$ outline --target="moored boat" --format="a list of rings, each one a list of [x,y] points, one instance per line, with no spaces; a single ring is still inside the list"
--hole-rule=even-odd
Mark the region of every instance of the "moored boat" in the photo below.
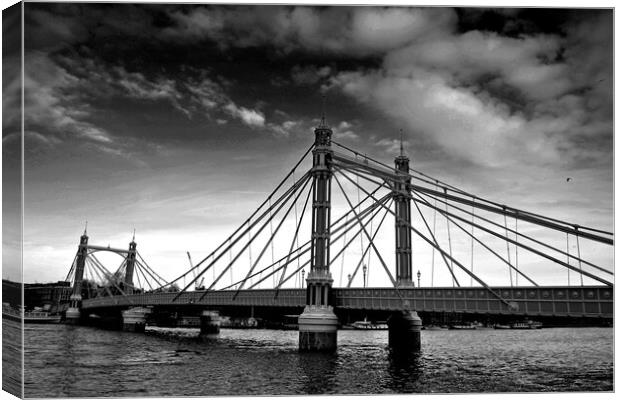
[[[542,327],[542,323],[536,321],[528,320],[526,321],[522,321],[511,324],[511,329],[541,329]]]
[[[23,321],[25,323],[59,323],[61,319],[61,315],[53,315],[48,312],[44,311],[38,311],[24,312],[9,306],[3,304],[2,312],[3,318],[19,322]]]
[[[366,318],[362,321],[356,321],[351,324],[347,325],[343,327],[344,329],[367,330],[387,330],[388,328],[387,323],[383,322],[373,321],[368,321]]]
[[[447,330],[450,328],[446,325],[436,325],[430,324],[432,325],[423,326],[422,329],[425,330]]]
[[[467,324],[457,324],[451,325],[450,324],[449,329],[454,330],[474,330],[478,327],[476,325],[469,323],[465,323]]]

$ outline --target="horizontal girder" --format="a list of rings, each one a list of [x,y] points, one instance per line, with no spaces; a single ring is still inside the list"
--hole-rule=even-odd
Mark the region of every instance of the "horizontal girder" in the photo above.
[[[334,306],[338,308],[369,310],[399,310],[406,309],[418,311],[455,312],[493,314],[505,314],[527,316],[564,316],[613,318],[613,287],[601,286],[566,287],[556,286],[532,287],[502,287],[490,288],[505,300],[516,307],[511,308],[495,297],[487,290],[481,287],[441,288],[333,288]],[[235,298],[235,290],[217,291],[199,291],[182,293],[177,299],[173,300],[178,293],[149,293],[99,298],[83,300],[82,309],[98,309],[135,306],[160,306],[189,307],[201,306],[210,307],[227,306],[304,307],[306,303],[306,289],[280,289],[276,298],[276,289],[260,289],[258,290],[240,290]]]

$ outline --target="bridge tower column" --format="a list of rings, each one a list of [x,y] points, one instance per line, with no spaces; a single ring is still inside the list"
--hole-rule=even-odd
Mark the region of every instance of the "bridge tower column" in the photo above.
[[[88,249],[88,237],[85,230],[83,235],[80,238],[80,244],[79,244],[75,270],[73,289],[70,298],[70,305],[66,312],[66,321],[71,324],[75,324],[79,323],[81,313],[80,311],[82,299],[82,283],[86,258]]]
[[[125,291],[128,295],[133,293],[133,279],[136,257],[136,249],[135,236],[129,244],[129,249],[127,255],[126,270],[124,282],[125,284]]]
[[[307,284],[307,294],[306,307],[298,319],[299,331],[299,351],[334,351],[337,346],[337,330],[338,320],[333,310],[332,303],[331,288],[333,281],[329,270],[330,250],[330,225],[332,160],[331,140],[332,130],[326,125],[323,117],[320,125],[315,130],[315,147],[313,151],[313,166],[312,170],[313,182],[312,226],[311,247],[311,269],[306,280]]]
[[[411,180],[409,176],[409,158],[403,154],[402,141],[401,144],[401,154],[395,158],[395,166],[396,172],[400,177],[400,181],[395,183],[393,194],[396,218],[395,222],[396,278],[397,286],[414,286],[412,271],[412,258],[411,243],[412,243],[410,227],[411,223],[411,201],[409,196]]]

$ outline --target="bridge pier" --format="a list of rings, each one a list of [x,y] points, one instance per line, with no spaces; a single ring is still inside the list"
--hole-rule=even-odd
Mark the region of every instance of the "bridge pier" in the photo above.
[[[81,316],[81,312],[79,308],[75,307],[69,307],[66,312],[65,317],[66,324],[75,325],[79,324]],[[72,301],[73,303],[73,298]]]
[[[334,314],[332,306],[309,306],[305,307],[304,312],[298,317],[299,333],[299,351],[323,351],[328,352],[335,351],[337,347],[337,335],[338,317]]]
[[[422,321],[416,311],[399,311],[392,314],[387,320],[388,328],[388,342],[390,347],[399,351],[416,352],[420,351],[421,347],[421,335]]]
[[[206,310],[201,313],[200,319],[200,336],[203,337],[209,338],[218,336],[220,332],[220,320],[219,311],[214,311]]]
[[[123,331],[132,332],[137,332],[141,333],[145,331],[146,319],[146,315],[152,311],[150,309],[142,307],[134,307],[129,309],[122,312]]]
[[[309,273],[307,281],[307,299],[306,306],[303,313],[298,317],[299,335],[299,351],[335,351],[337,347],[337,333],[338,319],[333,311],[333,307],[329,305],[330,299],[331,284],[333,281],[329,272],[324,270],[316,270]]]

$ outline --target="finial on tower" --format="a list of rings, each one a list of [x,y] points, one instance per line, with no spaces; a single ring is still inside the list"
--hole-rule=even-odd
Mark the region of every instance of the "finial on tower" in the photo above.
[[[86,236],[87,234],[87,225],[88,223],[86,219],[85,224],[84,234],[82,235]]]
[[[135,240],[135,234],[136,230],[134,227],[132,241],[133,243]]]
[[[402,156],[404,155],[403,144],[403,131],[404,130],[400,129],[400,156]]]
[[[325,102],[326,98],[325,94],[322,94],[322,102],[321,117],[321,121],[319,127],[322,128],[326,128],[327,126],[325,119]]]

